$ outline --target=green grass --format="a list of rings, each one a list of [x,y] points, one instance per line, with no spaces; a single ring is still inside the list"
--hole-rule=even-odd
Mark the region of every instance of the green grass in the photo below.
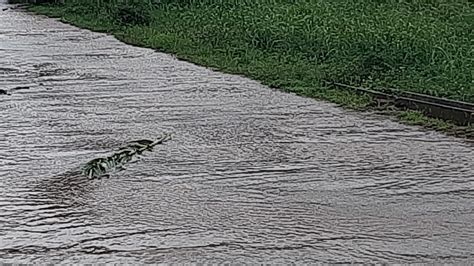
[[[399,113],[398,117],[403,121],[409,124],[414,125],[420,125],[428,127],[445,131],[454,129],[453,125],[445,121],[439,119],[429,118],[425,116],[421,113],[417,111],[404,111]]]
[[[416,111],[402,111],[398,113],[398,118],[403,122],[410,125],[415,125],[436,130],[452,135],[472,140],[474,140],[474,127],[470,126],[457,126],[453,124],[439,119],[427,117],[420,112]]]

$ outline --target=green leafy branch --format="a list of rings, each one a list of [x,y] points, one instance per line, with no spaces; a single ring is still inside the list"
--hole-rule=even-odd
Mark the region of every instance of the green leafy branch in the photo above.
[[[145,151],[152,151],[153,147],[159,144],[162,144],[167,141],[171,140],[171,134],[166,134],[154,141],[145,139],[130,142],[127,146],[120,148],[117,152],[110,156],[103,158],[97,158],[90,161],[83,166],[82,170],[82,174],[90,179],[96,178],[100,178],[106,176],[108,177],[111,172],[123,170],[125,169],[125,165],[132,160],[135,155],[139,155]]]

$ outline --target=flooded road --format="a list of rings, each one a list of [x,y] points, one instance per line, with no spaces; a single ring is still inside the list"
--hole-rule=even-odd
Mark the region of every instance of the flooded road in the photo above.
[[[190,262],[237,263],[383,262],[457,262],[474,260],[474,146],[462,140],[400,124],[375,115],[347,111],[330,104],[279,92],[242,77],[224,74],[177,60],[172,56],[123,44],[109,36],[75,28],[44,17],[36,16],[15,10],[0,11],[0,89],[5,90],[0,96],[0,262],[45,263],[95,263],[116,262],[131,263]],[[145,138],[153,139],[166,132],[174,132],[174,140],[144,155],[125,169],[107,179],[87,180],[78,171],[88,160],[108,155],[128,141]]]

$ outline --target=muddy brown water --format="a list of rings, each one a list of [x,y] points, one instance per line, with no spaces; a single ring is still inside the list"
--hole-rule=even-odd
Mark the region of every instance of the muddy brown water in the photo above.
[[[246,78],[224,74],[177,60],[172,56],[126,45],[109,36],[80,29],[40,16],[36,16],[17,10],[0,11],[0,87],[11,95],[0,94],[0,262],[102,263],[107,262],[140,263],[170,262],[236,263],[387,262],[456,262],[474,260],[474,152],[472,144],[442,134],[400,124],[381,116],[348,111],[330,104],[272,90]],[[88,160],[109,154],[128,140],[157,137],[161,132],[174,132],[174,140],[143,156],[123,171],[101,180],[87,180],[78,173],[79,167]]]

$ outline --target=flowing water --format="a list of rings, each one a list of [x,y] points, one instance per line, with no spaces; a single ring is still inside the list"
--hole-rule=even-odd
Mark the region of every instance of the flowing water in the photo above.
[[[173,56],[123,44],[110,36],[76,28],[51,19],[17,10],[0,11],[0,89],[4,90],[0,97],[0,262],[102,263],[107,262],[139,263],[180,262],[246,263],[377,262],[456,262],[474,260],[474,151],[472,143],[415,127],[402,125],[381,116],[344,110],[331,104],[304,98],[270,89],[246,78],[224,74],[177,60]],[[127,141],[156,137],[165,132],[174,132],[174,140],[144,155],[108,179],[88,180],[79,174],[80,165],[94,158],[109,155]]]

